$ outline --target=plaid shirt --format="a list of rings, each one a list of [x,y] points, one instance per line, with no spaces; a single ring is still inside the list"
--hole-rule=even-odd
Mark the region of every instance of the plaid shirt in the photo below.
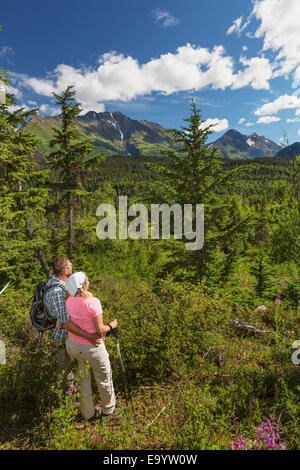
[[[44,300],[46,307],[51,315],[57,319],[60,325],[71,320],[67,312],[65,301],[65,292],[62,288],[58,287],[54,287],[45,294]],[[55,328],[53,331],[52,338],[57,341],[64,344],[66,340],[68,335],[68,330]],[[48,287],[53,284],[60,284],[64,287],[65,283],[54,276],[52,276],[47,282],[46,286]]]

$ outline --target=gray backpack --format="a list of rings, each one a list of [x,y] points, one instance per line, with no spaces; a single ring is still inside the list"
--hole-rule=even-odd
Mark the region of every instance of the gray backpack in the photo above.
[[[36,286],[35,291],[32,302],[30,312],[30,317],[32,324],[40,334],[50,329],[55,328],[56,324],[56,318],[51,315],[48,311],[44,302],[44,296],[46,292],[55,287],[61,287],[65,291],[64,285],[60,284],[53,284],[47,287],[47,282],[41,282]]]

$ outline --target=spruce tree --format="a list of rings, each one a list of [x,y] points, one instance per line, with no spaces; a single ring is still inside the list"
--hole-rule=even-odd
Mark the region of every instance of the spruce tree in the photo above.
[[[2,280],[22,278],[22,274],[31,270],[35,259],[39,261],[44,272],[49,276],[50,272],[45,253],[47,242],[45,235],[44,220],[45,200],[47,196],[47,190],[43,188],[48,172],[37,169],[34,162],[35,154],[40,144],[39,140],[25,129],[30,118],[37,113],[37,109],[27,110],[23,108],[15,109],[17,101],[13,94],[5,93],[0,105],[0,230],[1,272],[0,276]],[[10,84],[9,76],[3,70],[0,74],[0,80],[5,87]]]
[[[166,269],[178,268],[190,273],[189,277],[199,280],[204,278],[218,280],[218,275],[226,265],[226,257],[230,257],[227,263],[237,254],[236,239],[244,233],[248,217],[241,214],[231,214],[231,199],[225,191],[225,187],[233,182],[236,174],[248,168],[246,166],[229,170],[222,170],[223,162],[218,149],[207,145],[207,139],[214,132],[213,125],[207,126],[201,118],[201,113],[192,99],[190,116],[183,120],[188,124],[179,130],[175,129],[170,129],[174,137],[174,142],[178,149],[165,152],[166,164],[148,164],[156,173],[158,181],[158,186],[155,192],[157,201],[171,204],[178,203],[182,205],[187,204],[204,204],[204,245],[201,250],[185,252],[176,242],[174,246],[173,260],[166,265]]]
[[[50,142],[50,146],[53,150],[48,157],[48,163],[60,180],[55,182],[55,186],[59,193],[59,205],[61,209],[65,209],[67,213],[67,253],[69,258],[71,258],[73,249],[76,243],[74,233],[74,209],[77,202],[82,198],[86,198],[91,194],[83,188],[84,181],[88,173],[96,167],[102,160],[104,156],[92,154],[94,149],[90,139],[82,139],[76,125],[76,119],[82,110],[79,103],[75,99],[76,92],[73,86],[68,86],[61,95],[53,93],[56,99],[56,103],[61,109],[61,127],[54,128],[54,137]]]
[[[255,262],[250,269],[250,273],[254,275],[256,280],[256,285],[255,287],[257,295],[261,298],[264,296],[271,297],[275,295],[275,288],[272,281],[273,270],[270,265],[268,257],[264,253],[259,253]]]

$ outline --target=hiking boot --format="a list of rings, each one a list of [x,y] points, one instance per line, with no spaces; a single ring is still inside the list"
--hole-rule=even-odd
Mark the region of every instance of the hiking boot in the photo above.
[[[91,423],[92,423],[99,419],[101,419],[102,416],[100,412],[96,409],[95,408],[95,412],[94,415],[90,418],[86,420]]]
[[[121,415],[117,411],[113,411],[115,412],[109,414],[101,413],[101,417],[107,418],[111,419],[116,420],[120,419]]]

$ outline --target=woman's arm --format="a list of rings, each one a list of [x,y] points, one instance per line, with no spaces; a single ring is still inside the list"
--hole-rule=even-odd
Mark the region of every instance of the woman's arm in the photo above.
[[[96,317],[93,318],[94,323],[96,328],[97,333],[102,335],[110,331],[110,327],[109,326],[104,324],[103,319],[103,315],[101,314]],[[117,324],[117,320],[114,320],[110,322],[110,324],[113,329],[116,328],[117,328],[118,322]]]

